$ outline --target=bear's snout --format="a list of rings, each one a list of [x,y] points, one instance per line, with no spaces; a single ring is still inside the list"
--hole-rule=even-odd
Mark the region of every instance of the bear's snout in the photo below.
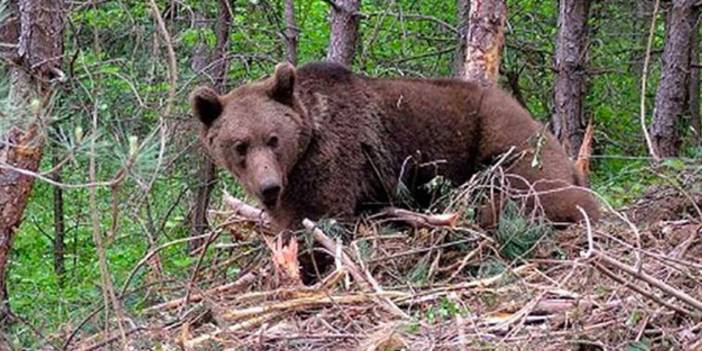
[[[276,206],[281,189],[280,183],[273,181],[267,181],[262,184],[259,191],[261,200],[266,207],[271,208]]]

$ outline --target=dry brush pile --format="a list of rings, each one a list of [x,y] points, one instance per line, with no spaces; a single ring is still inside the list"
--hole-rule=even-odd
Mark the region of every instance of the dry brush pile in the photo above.
[[[699,165],[687,167],[688,180],[659,186],[630,207],[616,211],[609,208],[604,219],[596,225],[586,223],[556,231],[510,202],[497,229],[488,232],[473,225],[474,208],[504,182],[501,167],[495,167],[477,175],[460,189],[448,189],[436,182],[437,204],[425,213],[394,209],[350,223],[304,221],[305,231],[285,238],[267,234],[265,213],[225,194],[222,211],[212,211],[213,222],[221,223],[209,234],[185,289],[175,290],[143,310],[143,315],[122,335],[113,330],[79,338],[70,345],[78,349],[121,348],[120,340],[134,349],[235,350],[261,349],[310,350],[471,350],[482,349],[597,350],[693,350],[702,349],[702,196]],[[503,188],[501,194],[525,196]]]

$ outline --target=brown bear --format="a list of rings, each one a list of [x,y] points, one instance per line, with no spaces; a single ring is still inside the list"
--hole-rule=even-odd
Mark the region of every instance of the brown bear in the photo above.
[[[353,73],[344,66],[329,62],[314,62],[295,69],[291,64],[278,64],[272,77],[241,86],[222,96],[210,88],[200,87],[191,94],[192,109],[203,125],[201,139],[215,162],[233,174],[248,193],[257,197],[270,215],[276,229],[295,228],[304,218],[317,219],[322,217],[349,218],[368,205],[386,204],[401,181],[415,191],[438,174],[455,184],[462,184],[483,165],[513,147],[526,155],[509,166],[509,173],[514,174],[511,185],[517,188],[526,188],[530,182],[535,190],[544,193],[538,197],[545,214],[553,222],[567,223],[580,221],[583,217],[577,207],[582,207],[593,221],[598,218],[598,203],[590,193],[580,188],[587,184],[559,143],[512,98],[498,88],[481,86],[475,83],[448,79],[424,79],[414,78],[380,79]],[[480,215],[484,224],[494,223],[497,217],[491,212]],[[534,147],[533,139],[541,135],[540,147]],[[531,164],[535,156],[540,158],[539,166]]]

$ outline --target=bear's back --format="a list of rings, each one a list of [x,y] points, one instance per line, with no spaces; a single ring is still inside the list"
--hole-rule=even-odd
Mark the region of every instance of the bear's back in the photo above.
[[[329,61],[320,61],[316,62],[312,62],[304,65],[297,70],[297,78],[302,83],[310,81],[317,81],[324,82],[328,84],[340,84],[349,83],[356,75],[346,67],[337,63]]]

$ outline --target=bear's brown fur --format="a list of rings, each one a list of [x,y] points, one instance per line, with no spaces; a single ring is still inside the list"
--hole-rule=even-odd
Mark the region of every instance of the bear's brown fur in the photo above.
[[[194,113],[203,123],[202,140],[214,160],[234,174],[246,190],[262,202],[278,229],[297,227],[303,218],[317,219],[323,217],[349,218],[366,205],[386,203],[400,181],[417,185],[425,183],[438,174],[456,184],[464,183],[480,166],[513,147],[527,155],[511,164],[512,186],[525,189],[525,179],[538,191],[546,191],[539,199],[547,217],[555,222],[576,222],[583,218],[576,206],[582,206],[592,220],[598,219],[598,203],[588,191],[567,186],[586,186],[584,178],[576,169],[558,142],[512,98],[498,88],[484,88],[475,83],[445,79],[376,79],[353,73],[343,66],[328,62],[316,62],[295,69],[289,64],[278,65],[272,77],[239,87],[221,97],[209,88],[197,88],[191,96]],[[531,142],[540,135],[543,140],[538,168],[531,165],[535,151]],[[483,222],[494,222],[494,215],[482,213]]]

